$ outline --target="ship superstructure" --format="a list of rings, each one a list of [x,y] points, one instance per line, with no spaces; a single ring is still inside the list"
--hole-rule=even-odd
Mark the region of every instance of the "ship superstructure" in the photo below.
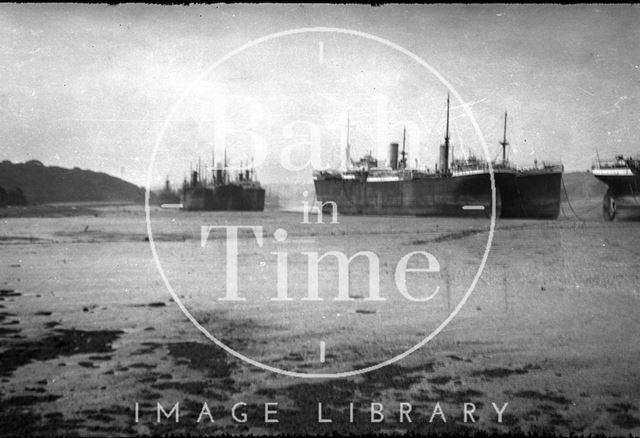
[[[389,144],[388,166],[380,167],[378,160],[369,154],[356,162],[346,159],[348,168],[342,171],[334,170],[315,171],[313,175],[317,198],[327,209],[331,202],[336,204],[340,213],[349,214],[439,216],[490,216],[492,208],[492,194],[489,170],[459,172],[451,168],[449,156],[450,152],[449,119],[449,97],[447,97],[447,112],[444,142],[440,147],[439,163],[435,166],[435,170],[409,168],[404,135],[401,152],[398,143]],[[500,212],[499,196],[496,203],[496,212]],[[347,139],[347,152],[350,146]]]
[[[265,190],[255,176],[255,170],[251,167],[243,168],[242,164],[234,176],[228,167],[225,153],[224,163],[212,164],[210,179],[199,163],[197,170],[191,170],[190,180],[183,183],[182,198],[183,208],[187,210],[225,211],[264,211]]]

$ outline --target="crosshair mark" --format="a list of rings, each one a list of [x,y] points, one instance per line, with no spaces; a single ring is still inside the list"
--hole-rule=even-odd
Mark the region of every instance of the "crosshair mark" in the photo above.
[[[483,205],[465,205],[461,208],[464,210],[485,210],[485,206]]]
[[[325,343],[324,341],[320,341],[320,362],[323,363],[325,362]]]
[[[323,64],[324,60],[324,44],[321,40],[319,43],[319,63],[322,64]]]

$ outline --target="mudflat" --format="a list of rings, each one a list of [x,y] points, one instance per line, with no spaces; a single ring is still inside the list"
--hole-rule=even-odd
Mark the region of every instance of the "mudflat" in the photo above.
[[[183,306],[203,329],[238,355],[234,356],[207,338],[187,317],[169,293],[151,251],[144,210],[134,206],[92,206],[70,212],[42,210],[0,219],[1,398],[0,434],[131,435],[141,433],[311,433],[510,431],[620,435],[640,433],[640,317],[640,222],[630,219],[605,224],[600,218],[598,201],[585,200],[574,205],[578,217],[569,212],[557,221],[498,220],[486,262],[475,288],[461,305],[479,269],[489,238],[489,220],[479,219],[339,216],[339,224],[303,224],[299,213],[273,211],[261,213],[192,213],[155,209],[150,213],[154,244],[163,273]],[[326,259],[319,264],[318,300],[309,300],[309,251],[323,254],[332,250],[349,256],[367,250],[379,258],[379,301],[371,300],[370,266],[362,256],[352,262],[349,278],[349,300],[338,300],[338,264]],[[203,243],[202,226],[262,226],[262,247],[249,229],[239,233],[238,246],[238,300],[224,301],[228,258],[225,230],[214,230]],[[400,259],[415,251],[430,252],[441,268],[427,276],[408,272],[405,285],[414,298],[433,297],[428,301],[410,300],[399,291],[395,275]],[[421,348],[385,367],[349,377],[315,379],[287,376],[245,362],[239,355],[276,369],[296,373],[346,373],[376,365],[406,352],[438,329],[459,306],[457,315]],[[286,255],[287,300],[278,300],[278,253]],[[158,422],[158,402],[167,413],[179,403],[179,422],[173,415]],[[288,232],[283,242],[272,238],[279,228]],[[495,407],[507,404],[499,420]],[[463,414],[473,406],[473,422]]]

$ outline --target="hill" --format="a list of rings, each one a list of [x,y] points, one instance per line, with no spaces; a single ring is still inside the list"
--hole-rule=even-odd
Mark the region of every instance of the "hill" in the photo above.
[[[8,191],[20,188],[26,197],[28,204],[36,204],[70,202],[144,202],[144,189],[108,174],[75,168],[71,169],[43,165],[40,161],[32,160],[25,163],[13,163],[9,161],[0,162],[0,186]]]
[[[570,199],[575,198],[595,198],[599,200],[603,197],[607,190],[607,185],[595,178],[590,172],[571,172],[563,174],[564,185]]]

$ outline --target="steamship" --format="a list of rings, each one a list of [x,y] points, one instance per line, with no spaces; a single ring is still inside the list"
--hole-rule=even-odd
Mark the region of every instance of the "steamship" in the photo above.
[[[165,181],[165,185],[163,190],[157,194],[157,201],[160,206],[172,206],[180,204],[181,200],[180,195],[177,190],[173,190],[168,176]]]
[[[506,159],[506,148],[509,144],[506,137],[507,125],[507,115],[505,111],[504,120],[504,129],[503,140],[499,143],[502,147],[502,163],[492,163],[496,178],[496,186],[500,193],[502,201],[501,217],[508,218],[556,219],[560,212],[562,176],[564,168],[562,164],[550,163],[544,163],[538,164],[537,159],[532,167],[516,167]]]
[[[629,158],[625,159],[621,154],[612,160],[596,161],[592,167],[592,174],[598,179],[607,184],[608,189],[603,198],[603,217],[608,221],[614,220],[618,211],[629,209],[640,209],[640,158]]]
[[[347,159],[347,169],[342,171],[330,170],[313,171],[313,177],[317,200],[322,204],[324,210],[330,211],[333,202],[342,214],[386,215],[447,216],[479,216],[490,217],[492,209],[492,193],[489,166],[478,162],[476,166],[467,165],[463,168],[451,168],[449,161],[450,144],[449,129],[449,95],[447,97],[446,129],[443,143],[440,147],[439,163],[433,171],[408,168],[405,147],[405,136],[403,136],[402,151],[399,155],[399,143],[390,143],[388,166],[379,166],[378,161],[370,153],[356,162]],[[500,195],[496,193],[496,214],[500,215]],[[349,149],[349,130],[347,130],[347,156]]]
[[[182,204],[184,210],[217,211],[264,211],[265,190],[255,176],[254,168],[240,169],[233,180],[227,165],[225,153],[225,159],[224,166],[220,163],[212,169],[211,179],[202,176],[202,167],[198,164],[198,170],[191,170],[190,181],[184,181],[182,192]]]

